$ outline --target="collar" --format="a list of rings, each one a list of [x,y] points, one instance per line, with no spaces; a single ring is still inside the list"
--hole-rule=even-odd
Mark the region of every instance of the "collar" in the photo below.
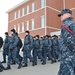
[[[62,22],[62,23],[67,26],[70,26],[73,22],[73,18],[71,17],[67,18]]]

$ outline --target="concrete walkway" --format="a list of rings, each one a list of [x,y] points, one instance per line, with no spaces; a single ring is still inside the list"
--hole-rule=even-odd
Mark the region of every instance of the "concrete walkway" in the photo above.
[[[2,71],[4,72],[0,73],[0,75],[57,75],[59,67],[59,63],[51,64],[50,65],[50,60],[49,62],[48,60],[46,65],[41,65],[40,61],[38,61],[38,65],[33,67],[32,66],[30,62],[29,61],[29,66],[25,68],[22,68],[18,70],[17,67],[17,65],[12,66],[12,69],[7,71]],[[0,59],[2,62],[2,53],[0,53]],[[6,64],[2,64],[5,66],[6,68]]]

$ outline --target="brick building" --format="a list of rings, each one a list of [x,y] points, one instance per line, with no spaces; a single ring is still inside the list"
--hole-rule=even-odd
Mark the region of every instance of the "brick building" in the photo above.
[[[8,15],[8,31],[10,34],[10,30],[13,28],[18,32],[20,37],[23,39],[25,35],[25,30],[29,30],[30,31],[32,36],[36,35],[37,34],[41,36],[43,36],[47,34],[50,35],[57,34],[59,35],[61,27],[61,23],[60,18],[57,17],[57,16],[63,8],[68,8],[72,10],[73,10],[73,15],[74,19],[75,19],[74,15],[75,17],[74,11],[75,13],[75,0],[24,0],[23,2],[14,7],[7,11]]]

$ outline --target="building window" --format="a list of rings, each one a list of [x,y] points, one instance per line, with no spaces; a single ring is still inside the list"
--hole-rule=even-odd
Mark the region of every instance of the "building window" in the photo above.
[[[16,19],[16,15],[17,16],[15,11],[14,15],[14,19]]]
[[[20,33],[20,24],[18,24],[18,33]]]
[[[16,25],[14,25],[14,29],[16,30]]]
[[[32,19],[32,30],[34,30],[34,19]]]
[[[22,22],[22,32],[24,32],[24,22]]]
[[[45,0],[41,0],[41,7],[44,8],[45,6]]]
[[[29,4],[26,9],[27,13],[28,15],[29,13]]]
[[[45,26],[45,16],[41,16],[41,27],[44,28]]]
[[[20,10],[18,10],[18,18],[20,18]]]
[[[33,7],[35,7],[33,2],[32,4],[32,12],[34,12],[35,8]]]
[[[22,8],[22,16],[24,16],[24,8]]]
[[[26,30],[29,30],[29,21],[26,21]]]

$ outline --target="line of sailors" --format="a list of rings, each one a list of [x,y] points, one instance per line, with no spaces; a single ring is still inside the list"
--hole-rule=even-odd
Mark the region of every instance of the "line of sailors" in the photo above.
[[[11,64],[13,64],[17,63],[18,65],[18,69],[20,69],[22,67],[27,67],[28,65],[28,57],[32,63],[32,67],[33,66],[37,65],[37,59],[40,59],[42,63],[42,65],[45,65],[46,63],[46,59],[51,60],[51,63],[54,63],[58,60],[56,59],[60,60],[60,44],[59,42],[60,38],[59,38],[55,35],[51,37],[52,36],[47,35],[43,37],[39,37],[39,35],[37,35],[33,37],[31,36],[29,31],[25,31],[24,45],[23,43],[22,45],[22,42],[16,31],[13,29],[11,31],[11,35],[9,36],[7,31],[5,34],[6,37],[5,40],[3,47],[3,59],[2,63],[6,63],[6,56],[8,56],[8,58],[7,67],[3,69],[6,70],[10,70],[11,68]],[[20,54],[20,51],[22,48],[23,54],[23,58]]]

